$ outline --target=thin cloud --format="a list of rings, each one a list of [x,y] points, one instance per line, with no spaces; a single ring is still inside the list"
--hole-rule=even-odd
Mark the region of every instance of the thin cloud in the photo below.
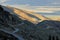
[[[55,2],[51,4],[57,5],[60,4],[60,2]]]
[[[12,5],[10,6],[14,7],[24,10],[34,12],[39,12],[48,13],[52,13],[56,11],[60,11],[60,5],[59,7],[51,6],[33,6],[29,5],[25,4],[27,5]]]
[[[10,0],[0,0],[0,4],[2,4]]]

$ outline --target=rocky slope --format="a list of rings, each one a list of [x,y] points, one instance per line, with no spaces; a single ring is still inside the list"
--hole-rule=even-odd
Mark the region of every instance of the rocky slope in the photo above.
[[[1,36],[0,36],[0,40],[50,40],[52,38],[53,40],[54,38],[58,40],[60,38],[60,21],[47,20],[45,17],[41,16],[42,18],[40,19],[41,18],[35,15],[33,15],[22,10],[20,10],[16,8],[13,8],[13,7],[5,7],[5,6],[2,6],[0,5],[0,34]],[[44,21],[38,22],[38,20],[36,20],[36,18],[39,19],[39,21],[42,20]],[[37,21],[37,24],[36,24]],[[34,16],[32,17],[32,16]],[[44,20],[43,19],[44,19]],[[52,36],[52,37],[51,37]]]
[[[28,11],[15,8],[13,8],[12,11],[16,14],[22,19],[29,21],[35,24],[36,22],[37,24],[40,20],[40,22],[44,20],[48,20],[49,19],[41,15],[28,12]],[[9,10],[10,9],[12,8],[8,6]]]

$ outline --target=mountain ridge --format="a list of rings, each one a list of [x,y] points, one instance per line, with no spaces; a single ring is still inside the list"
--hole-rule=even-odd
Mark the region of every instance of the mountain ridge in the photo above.
[[[1,36],[0,36],[0,39],[1,39],[1,37],[2,37],[2,39],[4,39],[5,40],[4,38],[5,36],[7,37],[6,40],[18,40],[19,39],[19,40],[48,40],[50,35],[51,36],[51,35],[55,37],[58,36],[58,38],[60,38],[60,21],[54,21],[54,20],[50,20],[48,19],[48,20],[45,20],[45,19],[42,21],[37,23],[37,24],[34,24],[34,22],[33,21],[36,20],[33,18],[30,20],[31,17],[30,17],[31,15],[30,15],[31,13],[27,13],[28,15],[26,16],[25,12],[22,11],[20,12],[19,9],[14,9],[14,8],[11,9],[11,8],[9,9],[6,7],[7,8],[0,6],[0,11],[1,13],[0,14],[1,16],[0,16],[0,31],[1,31],[1,33],[0,34]],[[21,16],[23,16],[23,18],[25,17],[26,19],[23,20],[23,19],[20,18]],[[9,35],[13,35],[13,36],[9,37]],[[4,10],[2,11],[1,8]],[[6,8],[9,10],[7,11]],[[34,19],[32,22],[31,20]],[[4,32],[4,34],[1,34],[2,33]],[[17,13],[15,14],[16,11]],[[11,39],[13,37],[13,39]],[[16,37],[17,39],[15,39]],[[5,11],[4,8],[5,8]],[[45,18],[45,17],[42,17]],[[8,34],[8,37],[7,34]],[[10,11],[10,10],[12,10]],[[19,13],[21,13],[19,14]],[[22,14],[24,14],[22,15]],[[2,31],[4,31],[2,32]],[[14,37],[14,36],[16,36]],[[15,11],[14,11],[15,10]],[[17,14],[18,14],[18,15]],[[21,14],[21,15],[20,14]],[[7,15],[7,16],[6,16]],[[30,16],[29,16],[30,15]],[[26,16],[26,17],[25,16]],[[26,18],[27,17],[27,18]],[[28,21],[29,20],[29,21]],[[5,33],[6,33],[6,34]],[[4,35],[5,34],[5,35]],[[3,37],[2,36],[3,36]],[[9,38],[8,38],[9,37]]]

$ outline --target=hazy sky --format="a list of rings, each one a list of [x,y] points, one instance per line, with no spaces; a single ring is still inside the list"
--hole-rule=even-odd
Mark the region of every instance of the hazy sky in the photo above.
[[[10,5],[18,8],[22,8],[26,10],[30,10],[33,11],[31,10],[38,12],[46,13],[50,13],[53,14],[51,13],[55,14],[57,10],[58,12],[59,10],[59,14],[57,11],[58,14],[55,15],[60,15],[60,0],[0,0],[0,4],[6,5]]]
[[[3,2],[3,4],[11,4],[12,6],[12,4],[25,5],[26,4],[36,6],[60,6],[60,0],[0,0],[0,2]]]

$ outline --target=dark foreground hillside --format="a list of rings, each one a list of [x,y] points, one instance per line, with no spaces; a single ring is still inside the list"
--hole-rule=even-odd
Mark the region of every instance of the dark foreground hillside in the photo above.
[[[58,21],[46,20],[41,22],[37,24],[34,24],[26,20],[23,20],[18,17],[17,16],[12,14],[9,12],[5,10],[4,10],[2,6],[0,6],[0,40],[48,40],[53,39],[60,40],[59,37],[60,39],[60,22]],[[52,36],[52,37],[51,38],[51,36]]]

